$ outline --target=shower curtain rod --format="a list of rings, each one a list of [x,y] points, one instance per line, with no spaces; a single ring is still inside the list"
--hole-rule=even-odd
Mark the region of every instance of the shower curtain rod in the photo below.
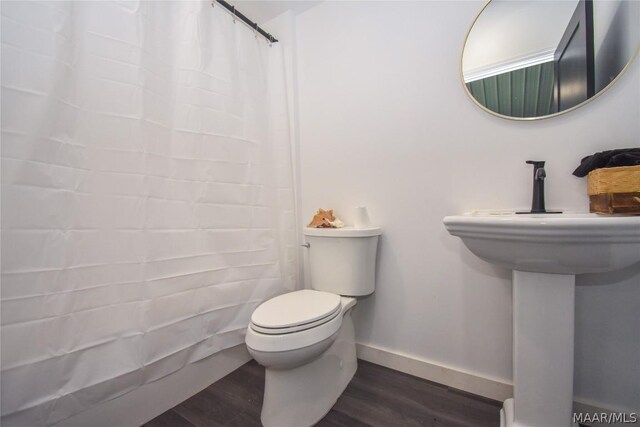
[[[271,43],[275,43],[279,41],[270,34],[263,30],[257,23],[252,21],[239,11],[231,4],[224,0],[212,0],[211,4],[214,8],[216,3],[222,6],[230,13],[235,17],[239,19],[246,25],[267,39]]]

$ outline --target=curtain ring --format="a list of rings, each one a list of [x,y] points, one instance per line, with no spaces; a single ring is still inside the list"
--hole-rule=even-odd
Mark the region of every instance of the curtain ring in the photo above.
[[[254,22],[254,29],[253,27],[254,32],[254,36],[257,40],[258,36],[257,30],[258,26],[257,21],[255,24]]]
[[[235,25],[236,20],[236,16],[235,7],[236,6],[232,5],[233,22]]]

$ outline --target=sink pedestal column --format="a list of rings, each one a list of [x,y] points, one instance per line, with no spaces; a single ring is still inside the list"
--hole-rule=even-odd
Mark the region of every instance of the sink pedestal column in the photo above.
[[[573,398],[575,275],[524,272],[513,270],[513,358],[514,398],[506,400],[501,415],[501,426],[506,427],[567,427],[572,426]]]

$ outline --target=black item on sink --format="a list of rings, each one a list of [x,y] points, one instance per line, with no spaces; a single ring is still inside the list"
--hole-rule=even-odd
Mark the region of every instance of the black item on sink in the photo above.
[[[601,168],[605,168],[625,166],[631,166],[640,165],[640,148],[628,148],[624,149],[618,149],[599,152],[583,158],[580,165],[574,170],[573,175],[579,177],[583,177],[593,170]]]
[[[525,162],[534,166],[533,173],[533,184],[532,207],[530,211],[517,211],[516,214],[554,214],[563,213],[560,211],[549,211],[545,209],[544,186],[544,181],[546,177],[546,172],[544,168],[545,164],[545,161],[539,161],[529,160]]]

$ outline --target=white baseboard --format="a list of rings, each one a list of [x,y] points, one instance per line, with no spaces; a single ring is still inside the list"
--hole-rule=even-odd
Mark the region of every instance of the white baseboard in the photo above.
[[[157,381],[146,384],[131,392],[76,415],[55,425],[57,427],[104,427],[135,426],[141,425],[177,405],[243,365],[251,359],[244,344],[224,350],[197,362],[193,363],[174,373]]]
[[[357,344],[357,356],[361,359],[421,378],[474,394],[499,401],[503,401],[513,396],[513,386],[507,382],[464,371],[432,362],[368,345]],[[574,412],[586,414],[627,414],[627,419],[635,413],[640,423],[640,411],[633,411],[617,408],[607,408],[605,404],[575,400],[574,405]],[[606,426],[628,426],[630,423],[609,423],[587,422],[586,425],[595,427]]]
[[[431,381],[495,400],[502,401],[513,396],[513,386],[502,381],[481,376],[406,355],[392,352],[384,349],[362,344],[357,344],[357,352],[358,358],[402,372]]]

